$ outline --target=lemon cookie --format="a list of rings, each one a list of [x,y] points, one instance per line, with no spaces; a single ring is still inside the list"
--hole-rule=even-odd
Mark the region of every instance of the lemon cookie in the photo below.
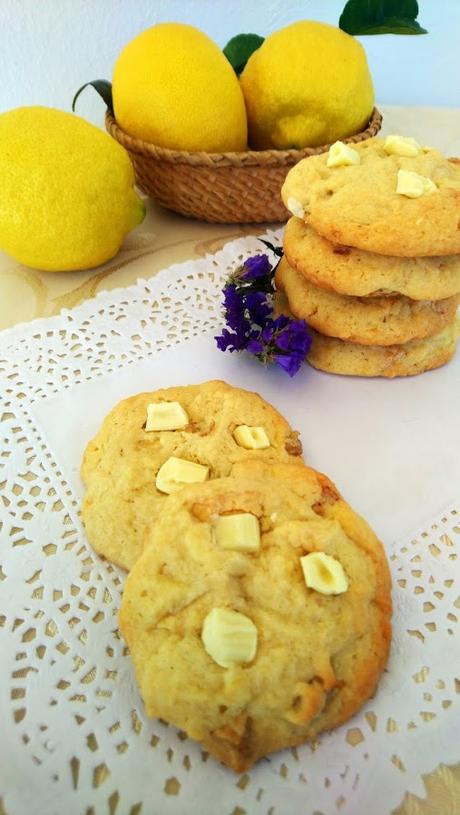
[[[257,394],[233,387],[221,381],[211,381],[203,384],[168,388],[134,396],[119,403],[105,419],[98,433],[85,450],[81,471],[87,490],[82,509],[82,515],[89,541],[99,554],[127,569],[131,568],[142,552],[145,529],[155,520],[163,505],[166,495],[188,483],[228,475],[233,462],[255,457],[265,460],[297,461],[302,452],[298,435],[278,412]]]
[[[236,464],[230,477],[188,487],[167,499],[152,532],[151,542],[127,578],[119,618],[120,630],[129,647],[147,714],[164,719],[180,728],[238,773],[246,770],[262,756],[283,748],[298,745],[346,721],[373,693],[387,659],[391,634],[390,576],[383,548],[365,521],[348,506],[328,478],[303,465],[265,464],[254,461]]]
[[[415,300],[436,300],[450,297],[460,292],[460,255],[406,258],[385,256],[330,242],[297,217],[292,217],[285,226],[284,249],[287,260],[300,273],[317,285],[341,294],[364,297],[398,293]]]
[[[453,321],[460,299],[460,295],[437,301],[414,301],[399,295],[391,297],[360,298],[337,294],[316,286],[299,273],[283,258],[277,268],[276,277],[276,286],[284,291],[288,299],[290,311],[296,318],[306,320],[309,325],[323,334],[355,343],[384,346],[404,343],[413,340],[431,336]]]
[[[416,375],[432,369],[440,367],[448,362],[454,354],[458,335],[458,322],[454,321],[440,332],[429,338],[411,341],[405,344],[386,346],[362,345],[323,335],[311,330],[313,341],[306,359],[312,366],[320,370],[337,374],[363,376],[367,377],[380,376],[390,378]]]
[[[460,254],[460,166],[458,162],[445,159],[439,152],[428,148],[418,148],[414,156],[389,151],[386,139],[373,138],[346,148],[356,154],[356,160],[330,161],[334,157],[332,148],[326,153],[304,159],[289,171],[282,189],[282,199],[292,213],[303,218],[318,232],[332,242],[355,247],[383,255],[410,257]]]

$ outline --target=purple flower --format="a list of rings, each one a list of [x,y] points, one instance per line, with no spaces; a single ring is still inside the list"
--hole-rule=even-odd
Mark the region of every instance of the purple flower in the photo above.
[[[257,339],[252,339],[247,342],[246,349],[250,353],[256,356],[263,353],[264,349],[264,343]]]
[[[224,288],[224,310],[227,327],[223,329],[221,335],[215,337],[218,348],[223,351],[237,351],[246,350],[264,363],[275,363],[291,376],[298,372],[311,344],[311,339],[306,321],[293,319],[283,315],[273,318],[274,271],[267,255],[257,255],[246,260],[230,277]],[[278,255],[282,255],[282,250],[276,251],[274,246],[268,247]]]
[[[246,315],[246,310],[244,301],[238,292],[235,285],[231,284],[224,289],[224,301],[225,317],[228,326],[239,335],[244,336],[250,329],[251,324],[250,320]]]
[[[275,363],[288,373],[288,375],[292,377],[297,373],[301,366],[304,359],[304,355],[296,353],[289,355],[274,355],[273,360]]]
[[[244,304],[243,304],[239,293],[235,285],[231,284],[224,288],[224,299],[223,304],[225,309],[226,315],[234,319],[239,319],[244,313]]]
[[[215,337],[217,346],[221,351],[229,350],[230,352],[242,350],[245,348],[245,338],[239,338],[237,334],[229,332],[228,330],[224,328],[221,335]]]
[[[293,318],[289,318],[285,315],[280,315],[280,316],[273,320],[272,319],[273,329],[274,332],[279,332],[286,328],[289,324]]]
[[[274,320],[269,320],[262,329],[261,336],[264,343],[269,343],[272,339],[274,331]]]
[[[288,320],[288,322],[277,335],[276,344],[279,349],[285,351],[297,352],[305,356],[311,345],[311,338],[306,329],[306,324],[304,320]]]
[[[245,282],[269,275],[272,269],[268,256],[265,254],[250,257],[243,263],[243,270],[241,276],[241,280]]]
[[[247,313],[252,322],[262,327],[265,323],[267,319],[272,313],[272,307],[267,300],[267,296],[265,292],[251,291],[246,294],[243,299]]]
[[[269,259],[266,254],[253,256],[249,258],[233,272],[230,275],[227,285],[234,285],[240,290],[272,293],[274,290],[274,285],[273,281],[274,277],[273,270]]]

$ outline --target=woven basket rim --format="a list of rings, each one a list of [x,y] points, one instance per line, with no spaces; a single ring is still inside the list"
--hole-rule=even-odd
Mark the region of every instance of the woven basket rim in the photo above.
[[[228,152],[212,153],[201,151],[194,152],[173,150],[155,145],[149,142],[131,136],[121,129],[112,115],[107,110],[106,115],[106,128],[113,137],[129,151],[141,155],[150,157],[163,162],[200,166],[213,166],[290,165],[295,164],[303,158],[325,152],[331,145],[327,144],[312,148],[280,150],[272,149],[256,151]],[[346,142],[356,143],[376,135],[380,129],[383,116],[375,106],[369,121],[365,129],[342,140]]]

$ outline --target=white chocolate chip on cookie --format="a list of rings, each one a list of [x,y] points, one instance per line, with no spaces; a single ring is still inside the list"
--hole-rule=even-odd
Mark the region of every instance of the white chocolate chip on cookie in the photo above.
[[[360,157],[358,152],[341,141],[338,141],[330,146],[326,163],[328,167],[333,167],[355,165],[360,164]]]
[[[159,491],[168,494],[174,493],[178,491],[187,484],[206,481],[209,476],[209,467],[200,464],[173,456],[170,456],[164,463],[158,471],[156,478],[155,485]]]
[[[302,219],[304,216],[304,208],[302,204],[294,197],[289,197],[287,204],[288,209],[294,216]]]
[[[148,432],[152,431],[173,430],[184,428],[190,422],[186,412],[179,402],[168,402],[150,403],[147,407],[147,417],[145,429]]]
[[[270,441],[264,428],[259,426],[254,426],[240,425],[234,429],[233,435],[238,445],[247,449],[264,449],[270,447]]]
[[[432,180],[415,172],[401,169],[398,172],[396,193],[411,198],[418,198],[424,195],[435,192],[438,189]]]
[[[410,137],[404,137],[395,134],[387,136],[384,145],[384,149],[387,154],[408,157],[416,157],[422,149],[416,140]]]
[[[341,564],[337,559],[322,552],[313,552],[300,558],[305,581],[307,587],[326,595],[339,594],[346,592],[348,588],[348,580]]]
[[[259,522],[256,516],[250,513],[235,513],[235,514],[219,516],[215,525],[215,532],[217,545],[224,550],[249,551],[258,551],[260,548],[260,531]]]
[[[204,620],[201,636],[205,650],[214,661],[221,667],[228,668],[239,664],[251,662],[255,656],[257,648],[257,630],[252,620],[245,615],[225,607],[214,607]]]

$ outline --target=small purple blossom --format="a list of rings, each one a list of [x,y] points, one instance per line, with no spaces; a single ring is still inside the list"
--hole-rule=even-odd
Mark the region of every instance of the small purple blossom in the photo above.
[[[305,356],[311,345],[311,337],[306,330],[306,324],[304,320],[288,320],[288,325],[284,324],[282,329],[278,331],[276,344],[279,349],[284,351],[297,352]]]
[[[257,292],[251,291],[242,298],[244,302],[246,312],[253,323],[261,327],[263,327],[267,319],[272,313],[272,304],[267,300],[267,296],[265,292]]]
[[[282,315],[276,319],[268,321],[262,332],[265,336],[264,362],[274,362],[291,376],[297,373],[311,345],[311,338],[308,332],[307,324],[302,320],[294,320]]]
[[[241,280],[245,282],[269,275],[271,273],[272,269],[268,256],[265,254],[250,257],[243,263],[243,270],[241,276]]]
[[[264,352],[264,343],[257,339],[252,339],[247,342],[246,349],[252,354],[256,356]]]
[[[273,363],[279,366],[291,377],[297,373],[311,345],[311,337],[308,332],[308,326],[304,320],[296,320],[283,315],[273,318],[274,271],[267,255],[258,255],[248,259],[229,279],[224,288],[224,312],[227,325],[219,336],[215,337],[218,348],[223,351],[237,351],[246,350],[264,363]],[[280,254],[281,250],[277,250],[275,254]]]
[[[298,371],[300,369],[301,365],[304,360],[304,356],[297,353],[292,354],[283,356],[284,355],[274,355],[273,360],[276,364],[285,370],[287,374],[291,377],[295,375]]]
[[[271,294],[274,290],[274,277],[272,268],[268,256],[264,254],[254,256],[249,258],[233,272],[232,272],[226,285],[235,285],[241,291],[266,292]]]
[[[244,301],[238,293],[235,285],[231,284],[224,289],[224,305],[226,321],[229,328],[233,331],[240,337],[244,337],[251,328],[251,322],[250,317],[246,314],[246,310]]]
[[[236,334],[230,332],[224,328],[220,336],[215,337],[217,346],[222,351],[240,351],[246,348],[246,337],[240,337]]]

